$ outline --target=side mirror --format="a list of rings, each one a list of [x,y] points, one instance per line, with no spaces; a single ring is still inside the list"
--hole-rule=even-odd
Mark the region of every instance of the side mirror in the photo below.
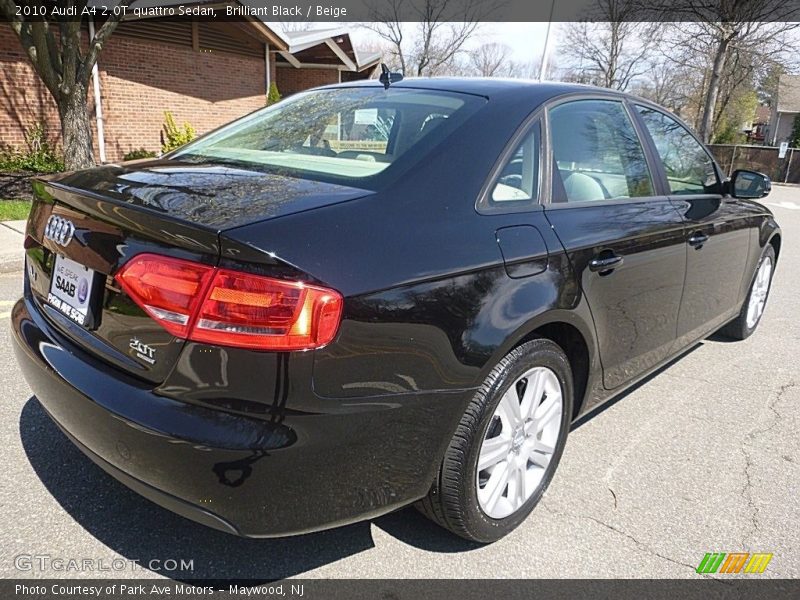
[[[743,199],[758,199],[766,197],[771,192],[771,181],[769,177],[762,173],[748,170],[736,170],[732,175],[729,184],[729,192],[733,197]]]

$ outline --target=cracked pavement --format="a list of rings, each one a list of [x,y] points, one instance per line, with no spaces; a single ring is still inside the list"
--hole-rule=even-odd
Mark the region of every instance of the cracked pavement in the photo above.
[[[775,187],[767,201],[784,230],[784,243],[765,316],[756,334],[744,342],[709,339],[574,429],[557,473],[541,504],[517,531],[494,545],[481,547],[454,538],[409,509],[365,523],[321,533],[278,540],[241,540],[203,528],[154,506],[109,478],[76,451],[43,414],[20,375],[9,347],[7,314],[20,291],[20,275],[0,275],[0,362],[4,403],[0,404],[0,439],[3,448],[4,476],[0,485],[0,568],[4,577],[78,577],[82,573],[47,570],[15,571],[13,558],[20,554],[46,554],[61,558],[125,559],[143,562],[169,558],[194,560],[194,571],[176,574],[145,567],[138,571],[94,573],[104,577],[188,577],[266,579],[286,577],[637,577],[654,578],[699,577],[694,570],[706,552],[767,552],[775,555],[762,577],[800,577],[800,372],[800,285],[800,209],[800,187]],[[734,577],[717,575],[721,585]]]

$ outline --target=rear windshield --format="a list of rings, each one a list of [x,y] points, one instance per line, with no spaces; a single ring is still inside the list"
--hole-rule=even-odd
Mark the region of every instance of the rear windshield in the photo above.
[[[180,161],[229,164],[321,180],[345,180],[364,184],[391,170],[394,164],[418,160],[438,144],[484,103],[485,99],[475,96],[440,91],[371,87],[324,89],[297,94],[275,105],[242,118],[180,149],[168,157]]]

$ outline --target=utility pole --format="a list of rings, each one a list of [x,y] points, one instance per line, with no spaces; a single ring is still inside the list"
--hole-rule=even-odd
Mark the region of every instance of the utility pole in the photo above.
[[[550,42],[553,16],[555,4],[555,0],[551,0],[550,17],[547,26],[544,48],[540,67],[540,71],[538,81],[542,81],[546,78],[550,52]]]

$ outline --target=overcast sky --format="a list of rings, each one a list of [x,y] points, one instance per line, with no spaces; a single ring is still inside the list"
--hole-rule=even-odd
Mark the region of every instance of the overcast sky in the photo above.
[[[535,23],[514,22],[510,23],[483,23],[465,47],[472,47],[486,43],[496,42],[504,44],[512,48],[512,59],[519,62],[530,62],[534,59],[539,59],[542,54],[546,35],[547,23]],[[371,39],[375,39],[375,34],[370,31],[360,27],[354,27],[351,37],[355,38],[356,46],[363,40],[365,44]],[[559,24],[554,24],[553,31],[557,31]],[[409,24],[409,28],[412,32],[415,24]]]
[[[512,48],[512,59],[517,62],[527,63],[540,59],[543,51],[547,27],[547,23],[538,23],[513,22],[509,23],[485,23],[481,25],[477,33],[473,35],[467,46],[467,48],[490,42],[502,43]],[[370,45],[379,39],[374,33],[354,23],[314,22],[312,28],[317,29],[346,26],[350,29],[352,38],[357,48]],[[410,22],[407,27],[409,31],[414,31],[416,24]],[[558,32],[559,23],[554,23],[552,32]],[[555,48],[557,38],[551,41],[551,48]],[[280,28],[280,23],[274,24]]]

